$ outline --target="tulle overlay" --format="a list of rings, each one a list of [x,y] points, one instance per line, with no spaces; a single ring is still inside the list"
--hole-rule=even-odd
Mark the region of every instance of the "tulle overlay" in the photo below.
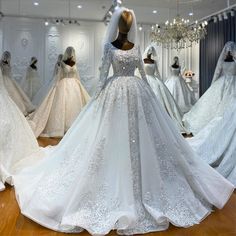
[[[197,158],[175,127],[145,80],[144,70],[137,57],[137,49],[125,52],[109,48],[113,58],[113,69],[115,69],[115,76],[107,79],[102,90],[97,97],[92,99],[80,114],[59,145],[55,148],[45,149],[45,157],[36,165],[25,169],[15,176],[16,194],[22,213],[37,222],[51,229],[66,232],[79,232],[85,229],[92,235],[103,235],[114,229],[121,235],[136,234],[168,229],[169,222],[177,226],[187,227],[198,223],[210,213],[212,204],[221,209],[230,196],[233,190],[233,186],[210,167]],[[120,75],[121,73],[130,74],[133,65],[139,65],[143,80],[131,75]],[[125,71],[123,64],[127,56],[130,67]],[[109,67],[109,61],[105,61],[105,72]]]
[[[38,151],[38,145],[33,133],[27,122],[25,118],[21,112],[9,96],[3,84],[2,77],[1,75],[0,90],[0,135],[1,133],[0,142],[0,190],[5,188],[4,187],[3,183],[8,182],[6,183],[12,184],[12,175],[14,172],[14,165],[22,159],[27,156],[33,153]]]
[[[196,134],[204,128],[210,121],[216,117],[223,116],[225,111],[229,106],[232,99],[236,97],[236,62],[225,62],[223,65],[223,75],[214,82],[210,87],[203,95],[189,112],[185,114],[183,120],[186,127],[194,134]]]

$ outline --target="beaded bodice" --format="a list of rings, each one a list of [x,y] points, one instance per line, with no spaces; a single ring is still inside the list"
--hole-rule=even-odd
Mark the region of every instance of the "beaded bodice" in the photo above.
[[[111,44],[112,43],[106,43],[104,51],[103,64],[101,68],[100,80],[104,80],[108,75],[110,66],[112,65],[114,74],[114,76],[118,77],[123,76],[134,76],[135,69],[138,68],[142,78],[146,81],[146,76],[143,68],[143,64],[141,54],[139,48],[140,47],[134,46],[132,49],[128,50],[122,50],[118,49]]]

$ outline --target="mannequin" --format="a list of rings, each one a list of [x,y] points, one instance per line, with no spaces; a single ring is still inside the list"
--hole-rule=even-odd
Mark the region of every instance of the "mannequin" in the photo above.
[[[73,56],[72,56],[66,60],[63,61],[65,64],[71,66],[69,67],[73,67],[75,65],[75,61],[73,60]]]
[[[172,68],[176,68],[175,69],[179,68],[179,59],[176,55],[173,60],[175,62],[172,64]]]
[[[144,59],[143,60],[145,64],[153,64],[156,62],[150,57],[152,57],[152,53],[148,53],[146,58]]]
[[[37,65],[36,65],[38,60],[36,59],[38,58],[33,58],[30,60],[34,61],[31,63],[30,67],[35,70],[37,71]],[[33,59],[34,59],[35,60],[33,60]]]
[[[127,11],[123,11],[119,20],[118,26],[119,32],[117,39],[113,42],[112,43],[113,46],[119,49],[124,50],[129,50],[133,48],[134,47],[134,43],[131,43],[128,39],[128,34],[132,25],[133,20],[133,16],[132,16],[131,12]]]
[[[230,51],[229,50],[224,61],[227,62],[234,62],[233,56],[232,55]]]

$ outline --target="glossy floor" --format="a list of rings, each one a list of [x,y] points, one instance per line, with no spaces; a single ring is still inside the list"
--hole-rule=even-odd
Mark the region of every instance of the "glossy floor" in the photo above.
[[[37,224],[20,214],[19,209],[16,202],[13,188],[9,187],[3,192],[0,192],[0,236],[54,236],[69,235],[55,232],[47,229]],[[226,205],[222,210],[217,210],[205,219],[201,224],[185,229],[172,226],[166,231],[162,232],[148,234],[148,235],[167,236],[236,236],[236,194],[234,193],[229,201]],[[59,139],[40,139],[39,142],[41,146],[54,145],[58,143]],[[82,232],[79,236],[90,235],[86,232]],[[117,235],[113,231],[110,235]]]

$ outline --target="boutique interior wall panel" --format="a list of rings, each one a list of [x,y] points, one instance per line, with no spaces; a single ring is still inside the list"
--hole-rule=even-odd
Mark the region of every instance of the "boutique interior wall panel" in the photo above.
[[[7,18],[3,18],[2,25],[3,36],[2,43],[2,51],[9,50],[12,55],[12,60],[11,62],[13,75],[16,80],[20,82],[20,81],[25,75],[27,66],[28,66],[30,58],[34,56],[38,58],[38,69],[40,74],[43,74],[44,70],[45,70],[44,65],[44,56],[45,46],[44,41],[45,29],[43,26],[43,22],[39,20],[30,19],[22,18],[21,19],[17,18],[11,18],[5,17]],[[41,76],[42,82],[44,82],[44,78]]]
[[[103,50],[103,44],[106,31],[106,26],[101,22],[80,22],[80,26],[74,25],[51,25],[45,27],[44,20],[39,19],[4,17],[0,24],[0,51],[9,50],[12,55],[13,76],[18,82],[24,76],[31,56],[37,56],[39,72],[42,82],[44,83],[51,79],[53,75],[54,66],[57,59],[58,54],[63,53],[67,46],[73,46],[76,51],[78,71],[82,82],[91,95],[94,93],[99,76],[99,68],[101,65],[101,61]],[[191,49],[187,49],[179,51],[165,49],[159,46],[157,48],[157,57],[160,72],[164,81],[169,75],[169,66],[171,65],[172,59],[175,55],[179,56],[181,64],[187,69],[192,69],[195,73],[194,82],[193,84],[196,94],[198,94],[199,68],[199,45],[197,44]],[[150,26],[144,25],[142,31],[138,31],[138,36],[137,41],[140,46],[141,54],[151,42],[150,35]]]

